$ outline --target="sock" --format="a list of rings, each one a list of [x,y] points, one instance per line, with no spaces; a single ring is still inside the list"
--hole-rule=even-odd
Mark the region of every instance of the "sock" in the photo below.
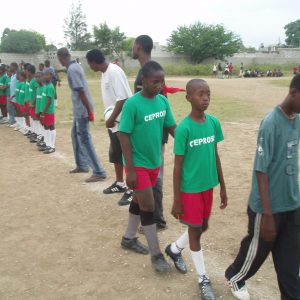
[[[56,130],[55,129],[50,131],[51,137],[51,143],[50,147],[54,149],[55,149],[56,137]]]
[[[192,259],[196,269],[197,273],[199,277],[199,282],[201,282],[200,276],[206,275],[206,271],[204,261],[203,253],[202,248],[200,251],[196,251],[196,252],[191,250],[190,252],[191,252]]]
[[[129,212],[129,218],[127,228],[125,233],[124,236],[127,239],[134,239],[136,236],[137,230],[140,223],[140,215],[133,214]]]
[[[21,120],[22,124],[22,128],[24,129],[28,126],[26,126],[26,122],[24,117],[22,117],[22,122]]]
[[[156,254],[161,254],[161,252],[159,244],[157,235],[156,224],[154,224],[150,225],[142,226],[144,233],[146,237],[149,249],[151,256],[158,255]]]
[[[118,182],[117,180],[116,185],[117,185],[122,188],[125,187],[125,182]]]
[[[176,254],[178,254],[188,245],[189,241],[189,239],[188,230],[186,230],[179,238],[177,241],[172,243],[171,246],[171,251]]]
[[[45,136],[44,140],[46,144],[47,147],[51,147],[51,134],[50,130],[45,130]]]
[[[20,126],[20,117],[15,117],[17,125]]]

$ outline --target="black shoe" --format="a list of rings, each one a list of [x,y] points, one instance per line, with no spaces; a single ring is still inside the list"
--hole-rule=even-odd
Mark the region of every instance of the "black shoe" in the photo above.
[[[33,133],[30,131],[29,131],[25,134],[23,135],[27,137],[29,136]]]
[[[176,254],[172,252],[171,247],[171,245],[168,245],[165,250],[166,255],[170,257],[173,261],[176,268],[179,272],[184,274],[187,273],[187,268],[184,261],[181,253]]]
[[[77,167],[76,168],[68,172],[71,174],[85,173],[89,173],[89,170],[84,170]]]
[[[103,191],[104,194],[122,193],[124,193],[126,190],[127,189],[125,185],[125,187],[119,187],[121,186],[117,185],[117,181],[112,184],[112,185],[105,189]]]
[[[45,145],[43,146],[38,147],[38,151],[42,152],[47,150],[51,147],[48,147]]]
[[[162,253],[155,255],[151,257],[151,259],[152,265],[156,272],[161,273],[166,273],[171,271],[171,267],[170,266],[165,259]]]
[[[55,152],[55,148],[51,148],[46,150],[42,153],[46,154],[50,154]]]
[[[36,138],[31,138],[30,141],[30,143],[37,143],[38,142]]]
[[[164,223],[156,223],[157,231],[158,232],[166,230],[168,228],[166,224]]]
[[[129,205],[131,202],[133,198],[133,191],[128,189],[127,190],[123,195],[121,199],[119,200],[118,205],[121,206]]]
[[[36,145],[39,147],[47,145],[42,141],[38,141]]]
[[[122,248],[124,249],[131,250],[137,253],[146,255],[146,254],[150,253],[149,252],[148,248],[139,242],[137,238],[131,239],[127,239],[124,237],[123,236],[121,243]]]
[[[202,276],[199,278],[203,281],[199,282],[199,287],[201,295],[201,299],[204,300],[215,300],[216,298],[213,290],[212,287],[210,280],[206,275]]]

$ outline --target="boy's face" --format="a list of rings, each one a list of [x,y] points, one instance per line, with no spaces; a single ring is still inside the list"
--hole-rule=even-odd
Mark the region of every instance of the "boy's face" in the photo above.
[[[156,95],[160,93],[165,82],[165,75],[163,71],[157,71],[153,72],[147,76],[142,76],[142,81],[143,89],[149,94]]]
[[[95,72],[97,72],[98,71],[97,66],[98,65],[94,62],[93,62],[87,60],[89,67]]]
[[[138,59],[139,55],[139,50],[140,46],[135,42],[133,45],[132,52],[132,58],[134,59]]]
[[[43,69],[43,65],[39,65],[39,71],[43,71],[44,67]]]
[[[67,62],[66,58],[59,55],[58,56],[58,60],[60,61],[61,65],[67,67]]]
[[[300,90],[294,89],[292,89],[290,93],[292,101],[292,105],[293,109],[294,112],[299,114],[300,112]]]
[[[36,74],[36,79],[40,86],[41,84],[42,86],[42,77],[39,73],[37,76]]]
[[[210,89],[208,85],[204,83],[200,83],[200,84],[195,85],[192,90],[188,95],[187,93],[186,99],[190,102],[192,106],[202,111],[208,110],[207,109],[210,103]]]
[[[52,76],[50,72],[46,72],[43,76],[44,81],[48,83],[51,81],[51,76]]]

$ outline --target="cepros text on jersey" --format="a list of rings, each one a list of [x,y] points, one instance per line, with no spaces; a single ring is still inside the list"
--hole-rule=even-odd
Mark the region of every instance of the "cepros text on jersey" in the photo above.
[[[191,147],[201,146],[201,145],[213,143],[215,141],[215,137],[214,135],[212,136],[208,136],[210,137],[196,139],[192,141],[191,140],[189,144],[190,146]]]
[[[144,117],[145,122],[148,122],[156,119],[165,117],[166,115],[166,110],[162,111],[154,113],[153,113]]]

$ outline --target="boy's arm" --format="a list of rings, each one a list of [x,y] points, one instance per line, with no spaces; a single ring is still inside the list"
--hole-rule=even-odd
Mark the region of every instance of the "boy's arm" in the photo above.
[[[179,216],[183,214],[183,210],[182,205],[180,198],[180,190],[181,182],[182,168],[184,157],[183,155],[175,155],[174,163],[173,178],[173,191],[174,195],[172,211],[171,212],[173,216],[178,220]]]
[[[125,159],[126,169],[126,183],[129,188],[133,190],[136,188],[136,184],[137,180],[132,158],[132,147],[129,134],[124,132],[119,132],[119,138],[122,150],[123,155]]]
[[[256,175],[258,186],[259,192],[263,207],[263,214],[261,222],[261,238],[266,241],[274,241],[274,240],[276,236],[276,229],[274,219],[272,212],[269,195],[269,191],[268,176],[266,173],[261,173],[263,172],[256,171]]]
[[[168,127],[168,131],[170,135],[174,138],[175,130],[176,129],[176,125],[170,127]]]
[[[124,104],[127,99],[123,99],[125,100],[121,100],[117,101],[114,109],[110,117],[106,122],[106,127],[109,128],[113,128],[115,125],[115,121],[120,114],[122,110]]]
[[[221,203],[220,207],[221,209],[225,209],[227,206],[228,201],[226,189],[223,173],[222,168],[221,161],[218,153],[217,144],[215,146],[216,159],[216,163],[218,175],[218,177],[220,185],[220,191]]]
[[[83,89],[82,89],[78,91],[79,95],[80,98],[82,102],[86,108],[89,116],[89,120],[92,121],[94,121],[94,117],[93,112],[90,105],[89,101]]]
[[[43,115],[46,113],[50,105],[51,105],[52,99],[51,97],[47,97],[48,99],[45,107],[42,114]]]
[[[35,107],[36,103],[36,97],[35,95],[33,102],[32,103],[32,107]]]

